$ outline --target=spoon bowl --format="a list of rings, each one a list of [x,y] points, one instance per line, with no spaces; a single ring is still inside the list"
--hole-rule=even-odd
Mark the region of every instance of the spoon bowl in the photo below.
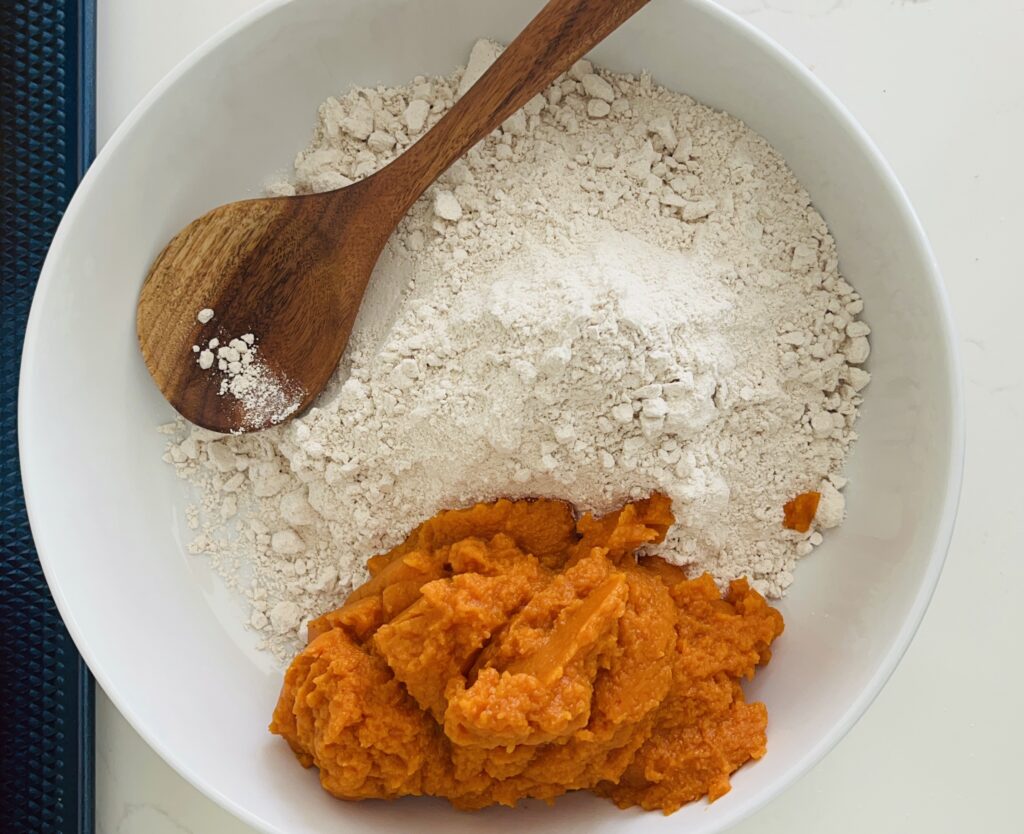
[[[374,176],[345,188],[320,194],[248,200],[217,207],[180,231],[156,259],[139,297],[136,328],[146,366],[173,407],[195,424],[221,433],[264,429],[306,409],[328,382],[346,346],[368,278],[391,229],[384,224],[367,223],[368,213],[359,210],[374,184]],[[232,393],[232,374],[220,366],[233,340],[251,336],[251,362],[246,368],[247,390]],[[196,317],[203,308],[215,311],[206,323]],[[202,367],[203,351],[212,353],[213,366]]]

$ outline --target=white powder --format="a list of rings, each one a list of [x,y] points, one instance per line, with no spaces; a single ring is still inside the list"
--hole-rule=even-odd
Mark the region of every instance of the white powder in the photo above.
[[[414,207],[385,250],[336,381],[307,415],[258,435],[225,438],[197,429],[170,445],[166,458],[199,489],[200,503],[188,518],[197,533],[190,550],[203,554],[249,599],[248,621],[280,657],[289,655],[309,618],[338,605],[348,588],[362,580],[366,557],[397,544],[415,524],[442,509],[503,496],[550,495],[569,499],[585,510],[603,511],[657,489],[670,494],[678,522],[660,551],[666,558],[724,581],[746,575],[767,595],[779,596],[790,583],[796,561],[823,540],[817,529],[802,535],[782,528],[782,504],[802,491],[822,490],[819,530],[842,522],[842,468],[867,375],[868,327],[856,319],[864,304],[838,273],[834,244],[822,219],[777,153],[739,121],[637,78],[604,74],[583,60],[459,162]],[[324,190],[365,176],[391,160],[440,118],[460,90],[464,75],[416,80],[406,88],[358,90],[323,104],[312,144],[297,158],[295,181],[270,187],[277,194]],[[479,75],[499,49],[486,41],[473,49],[472,74]]]
[[[300,386],[275,374],[259,356],[254,333],[245,333],[239,337],[222,340],[217,337],[211,338],[204,349],[201,345],[192,345],[192,351],[200,368],[221,374],[218,395],[235,397],[242,405],[241,429],[249,429],[281,423],[297,410],[305,394]],[[197,314],[197,320],[205,324],[213,318],[213,311],[207,308]]]

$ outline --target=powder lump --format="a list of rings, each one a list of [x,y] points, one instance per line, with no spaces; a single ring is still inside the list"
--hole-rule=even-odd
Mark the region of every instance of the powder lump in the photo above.
[[[218,392],[220,396],[230,396],[238,400],[242,407],[242,427],[247,428],[280,423],[297,410],[304,396],[300,386],[278,377],[259,357],[254,334],[246,333],[237,338],[221,340],[218,336],[211,338],[205,346],[197,344],[191,347],[196,362],[202,370],[209,370],[221,376]],[[197,313],[197,320],[205,324],[213,318],[213,311],[207,308]]]

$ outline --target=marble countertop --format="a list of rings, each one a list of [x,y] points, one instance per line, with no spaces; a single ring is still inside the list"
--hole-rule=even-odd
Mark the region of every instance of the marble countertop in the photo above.
[[[928,614],[904,661],[866,716],[827,758],[785,794],[733,830],[739,834],[902,832],[1013,834],[1022,831],[1016,793],[1024,731],[1016,718],[1024,676],[1021,663],[1024,608],[1015,598],[1024,584],[1024,487],[1024,329],[1016,316],[1024,311],[1024,284],[1017,245],[1024,227],[1024,167],[1019,149],[1024,128],[1024,0],[721,0],[795,54],[839,96],[878,143],[910,195],[933,244],[952,299],[964,365],[968,421],[966,476],[958,523],[946,568]],[[254,0],[99,0],[99,140],[101,145],[140,98],[188,51],[258,2]],[[101,834],[249,834],[253,831],[193,789],[149,749],[100,692],[97,709],[97,831]]]

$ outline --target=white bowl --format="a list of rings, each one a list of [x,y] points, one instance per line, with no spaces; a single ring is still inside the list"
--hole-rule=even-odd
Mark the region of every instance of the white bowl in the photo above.
[[[952,528],[961,476],[963,427],[958,369],[948,307],[932,254],[906,198],[881,156],[842,106],[797,62],[742,21],[705,0],[654,1],[593,54],[605,67],[626,71],[651,70],[658,81],[742,118],[782,152],[833,229],[845,275],[865,297],[867,319],[874,328],[870,385],[849,470],[848,522],[805,562],[782,608],[788,624],[773,661],[748,690],[770,708],[769,754],[735,774],[732,792],[712,805],[692,804],[671,817],[617,810],[606,801],[579,794],[545,806],[460,815],[438,799],[352,804],[330,799],[266,726],[280,686],[279,673],[238,624],[239,610],[199,558],[185,553],[185,489],[161,458],[163,440],[153,428],[174,416],[146,374],[134,336],[134,310],[140,281],[160,248],[182,225],[216,204],[251,195],[271,172],[286,166],[308,139],[317,104],[352,84],[403,82],[420,73],[449,73],[480,34],[509,40],[536,10],[540,1],[297,0],[268,3],[189,57],[134,111],[94,163],[54,238],[33,305],[23,358],[19,437],[31,524],[49,584],[70,632],[101,685],[141,735],[194,785],[247,821],[269,832],[493,831],[719,831],[765,803],[822,757],[863,713],[901,658],[923,614],[939,575]]]

